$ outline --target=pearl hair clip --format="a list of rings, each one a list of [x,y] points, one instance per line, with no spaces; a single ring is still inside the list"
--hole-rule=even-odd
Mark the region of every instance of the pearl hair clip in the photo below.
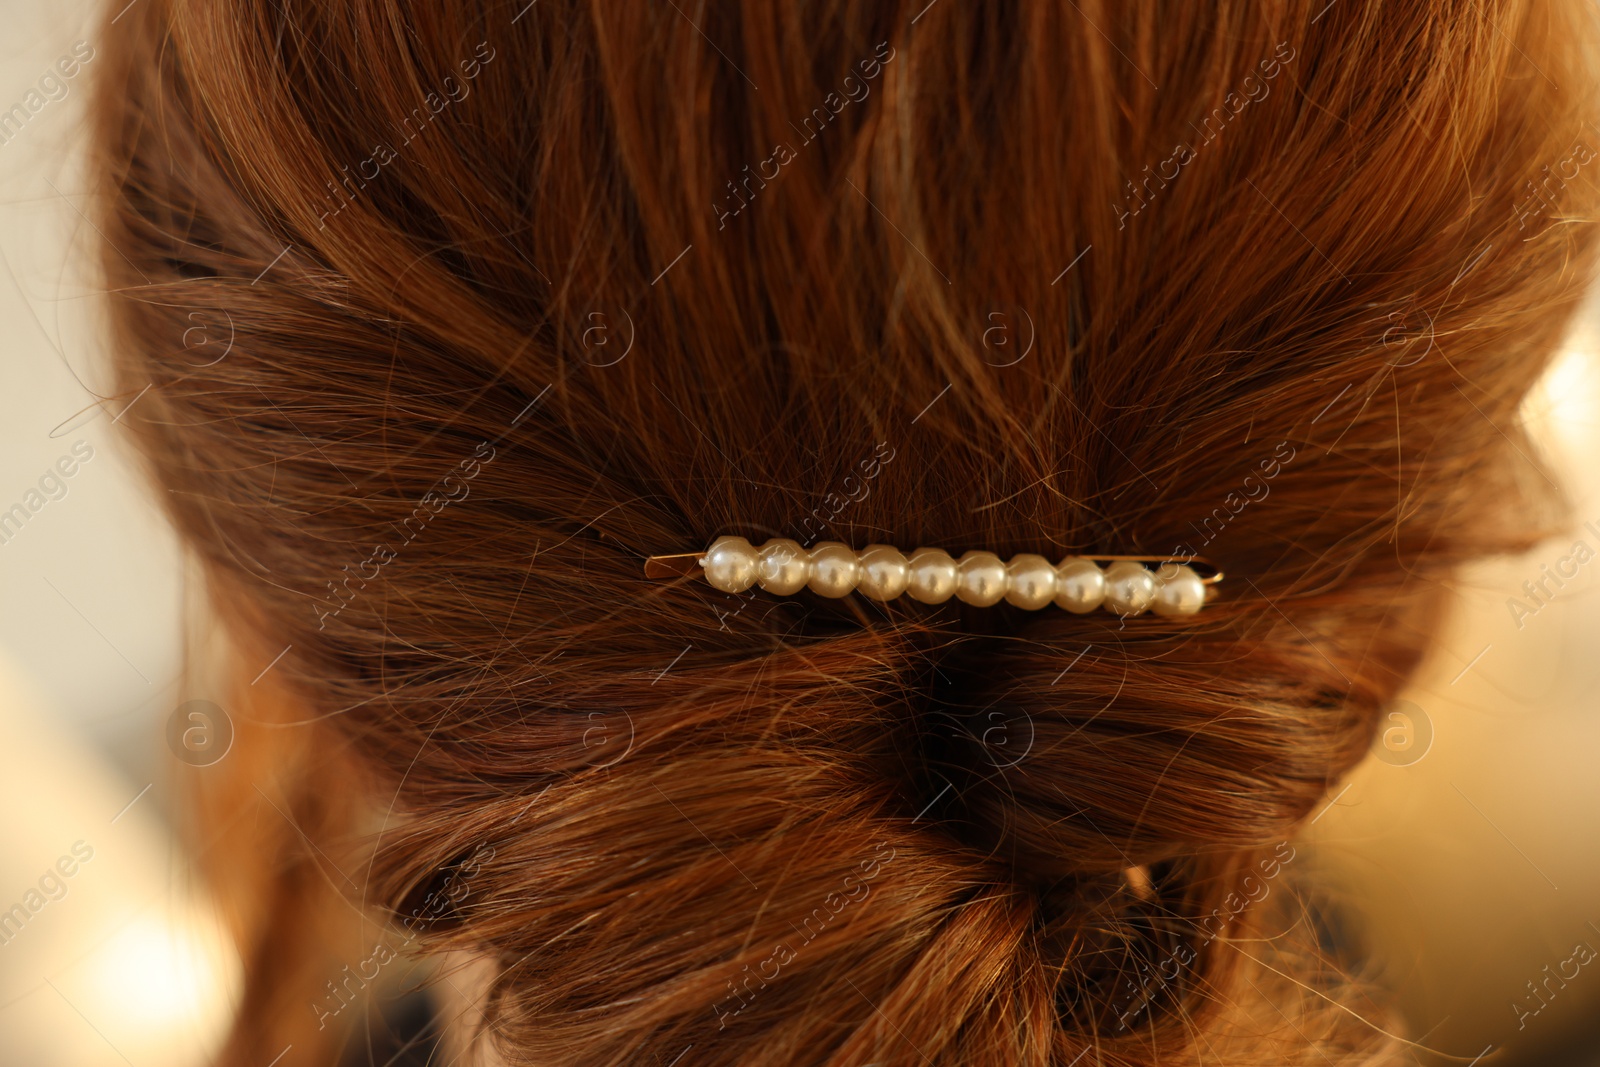
[[[841,542],[821,541],[808,550],[789,538],[770,539],[758,549],[742,536],[719,536],[706,551],[652,556],[645,561],[646,578],[701,574],[714,589],[739,594],[756,585],[774,595],[792,595],[805,587],[824,597],[841,598],[854,591],[883,602],[904,594],[924,604],[943,604],[953,596],[969,605],[986,608],[1003,600],[1028,611],[1054,604],[1077,615],[1101,608],[1126,617],[1152,611],[1159,615],[1188,615],[1198,612],[1224,574],[1205,559],[1143,556],[1069,556],[1056,565],[1040,555],[1025,553],[1013,556],[1009,563],[988,551],[968,551],[957,560],[941,549],[922,547],[907,556],[892,546],[874,544],[858,552]],[[1196,563],[1209,572],[1204,578],[1193,568]]]

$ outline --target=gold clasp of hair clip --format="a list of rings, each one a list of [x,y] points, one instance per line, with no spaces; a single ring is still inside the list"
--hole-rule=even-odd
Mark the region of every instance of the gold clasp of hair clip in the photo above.
[[[967,551],[958,560],[939,548],[918,548],[908,556],[892,546],[875,544],[858,551],[840,542],[824,541],[807,549],[788,538],[771,539],[758,548],[741,536],[721,536],[706,551],[653,555],[644,560],[645,577],[652,579],[701,576],[716,589],[739,594],[755,586],[775,595],[792,595],[804,588],[825,597],[840,598],[854,591],[883,602],[904,595],[925,604],[941,604],[953,597],[971,606],[988,607],[1004,601],[1025,610],[1038,610],[1052,603],[1076,615],[1102,608],[1125,617],[1150,611],[1162,615],[1194,615],[1215,593],[1224,573],[1212,562],[1199,557],[1112,555],[1071,555],[1054,564],[1036,553],[1017,554],[1008,563],[990,551]]]
[[[1075,557],[1088,559],[1098,563],[1125,561],[1163,565],[1168,563],[1202,569],[1205,573],[1200,575],[1203,584],[1210,586],[1220,583],[1225,574],[1214,562],[1200,556],[1184,556],[1090,555]]]
[[[700,559],[706,555],[705,550],[664,555],[654,555],[646,558],[644,568],[645,577],[651,579],[697,576],[701,573]]]

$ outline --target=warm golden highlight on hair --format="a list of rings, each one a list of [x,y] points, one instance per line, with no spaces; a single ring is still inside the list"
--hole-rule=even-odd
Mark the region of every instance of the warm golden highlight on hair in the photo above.
[[[195,773],[207,859],[232,903],[251,978],[227,1064],[330,1064],[354,1014],[327,1009],[329,980],[372,947],[338,932],[361,906],[394,917],[397,944],[486,954],[498,969],[482,1040],[516,1065],[713,1065],[1277,1065],[1397,1062],[1396,1026],[1326,943],[1290,837],[1368,748],[1378,715],[1428,648],[1446,579],[1463,560],[1531,544],[1557,515],[1516,425],[1517,404],[1548,360],[1593,268],[1594,37],[1584,5],[1516,0],[852,4],[147,0],[107,20],[95,119],[118,391],[143,398],[123,414],[241,649],[237,754]],[[1044,553],[1202,553],[1229,573],[1220,598],[1192,618],[719,594],[700,582],[645,580],[644,556],[701,548],[719,533]]]

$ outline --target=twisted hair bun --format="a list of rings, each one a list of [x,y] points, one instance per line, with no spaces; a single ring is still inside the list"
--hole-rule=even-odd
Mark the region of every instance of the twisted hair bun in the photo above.
[[[390,918],[356,938],[370,970],[394,955],[462,949],[493,964],[480,1040],[507,1064],[1231,1064],[1395,1062],[1404,1044],[1358,983],[1344,980],[1295,894],[1294,830],[1368,748],[1378,713],[1425,653],[1447,575],[1466,559],[1530,544],[1557,515],[1513,418],[1592,272],[1593,34],[1581,5],[1500,0],[1171,4],[1149,13],[1102,4],[638,5],[148,0],[109,19],[95,115],[118,390],[129,427],[239,646],[238,755],[195,774],[216,877],[232,888],[251,980],[225,1063],[329,1063],[353,1016],[329,995],[354,957],[331,931],[350,913],[327,889]],[[1203,553],[1230,575],[1200,615],[1139,617],[744,593],[642,577],[644,556],[701,548],[716,534],[1043,553]],[[265,839],[228,831],[254,805]]]

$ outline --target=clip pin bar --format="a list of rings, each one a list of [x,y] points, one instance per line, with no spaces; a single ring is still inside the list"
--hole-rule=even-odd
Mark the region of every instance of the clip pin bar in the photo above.
[[[1152,564],[1175,563],[1189,566],[1201,573],[1202,583],[1211,586],[1221,583],[1225,573],[1214,563],[1202,557],[1187,557],[1089,554],[1066,558],[1083,558],[1099,564],[1124,561]],[[699,551],[649,556],[644,563],[645,578],[656,579],[684,576],[689,577],[697,576],[702,572],[698,561],[706,555],[705,549]]]

